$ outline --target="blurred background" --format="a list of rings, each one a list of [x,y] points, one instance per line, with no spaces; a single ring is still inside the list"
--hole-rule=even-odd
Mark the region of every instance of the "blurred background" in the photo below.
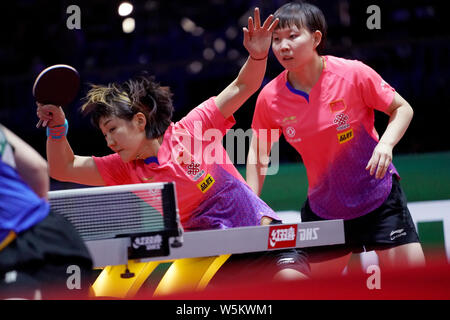
[[[175,115],[173,120],[177,121],[193,108],[211,96],[216,95],[235,78],[247,55],[242,43],[242,28],[256,5],[260,8],[264,19],[287,1],[276,0],[266,1],[224,0],[185,1],[177,0],[163,1],[153,0],[129,1],[101,0],[81,1],[17,0],[3,3],[0,25],[0,122],[16,132],[45,156],[45,131],[36,127],[35,103],[31,91],[35,77],[46,67],[61,63],[73,65],[81,74],[82,84],[78,99],[65,109],[70,125],[69,139],[76,155],[105,155],[109,153],[101,133],[91,126],[89,119],[82,117],[78,110],[89,83],[104,84],[114,81],[123,81],[145,70],[154,75],[162,85],[170,86],[174,94]],[[360,60],[371,66],[414,107],[415,117],[405,136],[395,149],[394,161],[404,156],[425,157],[436,176],[436,181],[430,180],[430,187],[436,188],[436,183],[448,186],[449,135],[447,129],[450,118],[450,60],[450,38],[445,1],[431,0],[402,1],[398,0],[363,1],[359,0],[310,0],[322,9],[328,22],[328,36],[325,54]],[[307,187],[300,157],[282,138],[280,145],[280,160],[283,165],[277,178],[280,184],[274,183],[263,195],[277,210],[293,206],[280,197],[278,187],[291,183],[297,192],[294,197],[303,197]],[[235,128],[250,129],[256,97],[256,93],[236,114],[237,123]],[[367,13],[368,6],[376,4],[381,10],[381,28],[370,30],[366,23],[372,13]],[[271,53],[264,84],[277,76],[283,70]],[[72,4],[79,7],[79,29],[68,29],[75,11],[66,12]],[[389,117],[376,112],[376,128],[382,133]],[[67,187],[52,181],[52,189]],[[450,198],[445,188],[439,198]],[[428,173],[411,164],[411,170]],[[295,200],[297,207],[302,202],[302,198]],[[299,179],[293,179],[292,174],[298,175]]]

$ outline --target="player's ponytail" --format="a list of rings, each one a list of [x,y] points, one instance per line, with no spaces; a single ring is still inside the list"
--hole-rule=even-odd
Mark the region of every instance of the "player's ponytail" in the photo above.
[[[154,77],[146,75],[142,75],[127,81],[122,85],[131,100],[131,105],[137,112],[141,112],[145,115],[147,120],[146,131],[148,138],[156,138],[163,135],[168,126],[170,125],[173,112],[172,95],[168,87],[161,87],[159,83],[155,82]]]

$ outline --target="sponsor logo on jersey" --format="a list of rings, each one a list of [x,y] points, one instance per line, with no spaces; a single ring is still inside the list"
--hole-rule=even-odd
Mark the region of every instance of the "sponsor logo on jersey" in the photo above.
[[[297,122],[296,117],[297,116],[287,116],[289,117],[285,117],[282,121],[283,125],[296,123]]]
[[[210,189],[211,187],[215,182],[215,181],[211,175],[209,174],[207,174],[207,176],[201,182],[197,184],[197,186],[200,190],[203,194],[204,193]]]
[[[334,124],[337,125],[337,131],[341,131],[346,129],[350,127],[350,126],[348,123],[348,119],[349,119],[348,115],[344,114],[345,113],[341,113],[336,115],[333,121]]]
[[[353,129],[351,129],[344,132],[340,133],[337,134],[338,140],[340,144],[347,142],[353,138],[354,136]]]
[[[205,173],[205,172],[206,171],[202,170],[192,178],[194,179],[192,180],[196,181],[200,179]]]
[[[297,143],[302,141],[303,140],[299,137],[296,137],[296,130],[294,127],[290,126],[284,129],[284,133],[287,141],[292,144],[293,143]]]
[[[200,164],[192,161],[191,163],[186,166],[186,171],[188,175],[197,175],[200,171]]]
[[[268,245],[268,249],[281,248],[293,247],[296,245],[297,225],[293,224],[293,225],[272,226],[269,228]]]
[[[201,165],[199,163],[195,162],[193,157],[191,154],[184,150],[180,150],[176,161],[182,167],[183,167],[187,174],[187,175],[194,176],[191,178],[195,181],[199,180],[205,173],[205,171],[201,169]]]
[[[287,127],[286,129],[286,133],[287,137],[292,138],[295,136],[296,132],[295,128],[294,128],[290,126],[291,127]]]
[[[302,141],[302,140],[301,138],[297,138],[293,139],[288,138],[285,140],[292,144],[293,143],[297,143]]]

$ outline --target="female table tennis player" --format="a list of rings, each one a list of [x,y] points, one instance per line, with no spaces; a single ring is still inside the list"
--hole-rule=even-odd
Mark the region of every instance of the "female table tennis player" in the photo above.
[[[265,166],[259,157],[269,155],[272,142],[259,135],[260,129],[279,129],[302,156],[307,172],[309,186],[307,200],[301,212],[302,221],[312,221],[328,219],[344,219],[346,242],[341,251],[331,247],[327,254],[320,248],[321,255],[311,255],[311,259],[337,258],[332,264],[342,271],[349,257],[349,253],[367,250],[376,250],[381,265],[387,266],[404,265],[421,266],[424,262],[423,252],[400,185],[397,171],[392,163],[392,151],[407,129],[413,114],[411,106],[371,68],[361,62],[330,56],[323,56],[319,53],[324,47],[326,24],[324,16],[320,9],[307,3],[288,3],[276,11],[275,17],[281,19],[273,33],[272,49],[278,61],[286,70],[264,87],[258,97],[252,127],[254,131],[247,166],[247,182],[258,195],[261,191],[265,176],[261,173]],[[374,108],[390,115],[389,123],[380,140],[374,126]],[[326,272],[331,270],[328,264]]]
[[[150,77],[142,76],[121,84],[112,83],[106,86],[94,85],[88,93],[81,112],[91,115],[93,123],[103,132],[109,148],[115,153],[104,157],[85,157],[74,155],[66,137],[67,121],[61,108],[55,106],[38,104],[37,114],[40,119],[48,121],[47,155],[50,175],[57,180],[74,182],[87,185],[97,186],[166,181],[175,181],[181,220],[184,230],[216,229],[267,224],[278,219],[275,213],[253,193],[231,162],[221,144],[222,137],[234,123],[233,113],[260,87],[264,76],[272,32],[277,23],[271,14],[261,26],[259,9],[255,9],[255,18],[249,18],[248,27],[244,29],[244,45],[249,53],[249,57],[235,80],[216,96],[206,100],[177,123],[171,122],[173,107],[169,89],[161,86]],[[278,254],[276,264],[283,268],[283,261],[290,261],[284,264],[291,272],[305,274],[309,268],[303,253],[297,254],[293,251]],[[286,259],[286,254],[295,255],[290,259]]]

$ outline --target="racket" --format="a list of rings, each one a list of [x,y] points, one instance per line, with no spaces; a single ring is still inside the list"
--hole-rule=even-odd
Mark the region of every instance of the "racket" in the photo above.
[[[34,98],[35,96],[36,101],[42,104],[51,104],[57,106],[65,106],[71,103],[75,98],[78,92],[80,84],[80,76],[76,69],[68,65],[62,64],[58,64],[49,67],[42,71],[37,77],[34,83],[32,91]],[[47,125],[47,121],[39,120],[36,126],[38,129],[41,125],[45,127]]]

